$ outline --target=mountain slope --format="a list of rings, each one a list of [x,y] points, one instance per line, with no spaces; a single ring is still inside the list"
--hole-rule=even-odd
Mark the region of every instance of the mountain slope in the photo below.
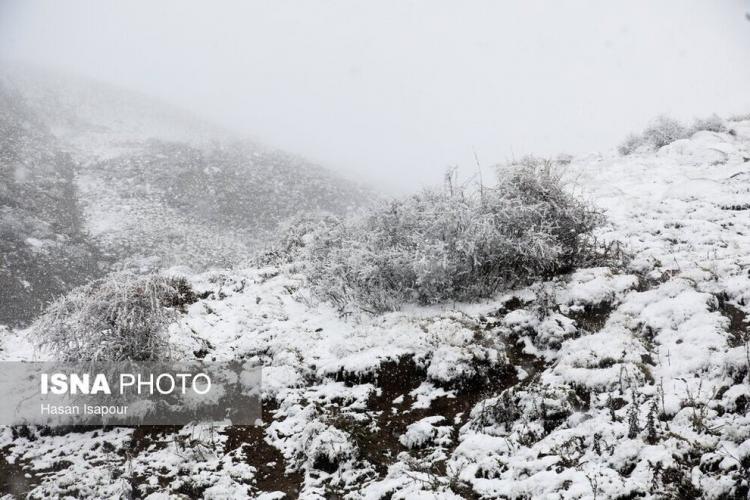
[[[296,214],[320,211],[342,214],[356,209],[373,198],[372,193],[302,159],[277,151],[260,149],[251,144],[239,142],[200,147],[181,142],[149,140],[132,152],[86,164],[79,169],[79,183],[83,194],[90,231],[98,235],[109,251],[122,255],[136,256],[128,247],[138,248],[142,257],[149,257],[147,251],[158,257],[162,267],[181,264],[199,268],[215,265],[229,266],[248,258],[280,222]]]
[[[201,297],[173,327],[173,342],[188,357],[255,360],[263,365],[264,424],[256,428],[193,425],[178,430],[117,429],[28,438],[5,429],[0,435],[9,462],[24,472],[33,497],[69,494],[100,496],[128,495],[178,498],[187,491],[192,496],[244,498],[413,498],[746,498],[750,489],[750,340],[747,317],[750,312],[750,119],[730,122],[727,133],[700,132],[654,151],[625,156],[597,155],[574,159],[564,172],[574,190],[597,205],[610,220],[597,234],[603,243],[617,243],[630,254],[620,266],[580,269],[568,275],[508,292],[481,303],[425,307],[405,306],[401,312],[341,317],[335,309],[310,297],[300,265],[206,273],[190,278]],[[26,357],[24,332],[7,337],[6,359]],[[173,443],[190,442],[189,453]]]
[[[52,133],[68,147],[80,155],[89,156],[127,148],[129,144],[138,144],[149,138],[196,143],[204,143],[238,137],[234,134],[191,113],[139,92],[72,74],[18,63],[0,62],[4,79],[24,97],[31,110],[40,116]]]
[[[74,181],[75,166],[69,154],[64,152],[57,141],[20,95],[13,92],[0,82],[0,259],[0,324],[14,324],[32,319],[48,300],[86,281],[99,273],[99,257],[95,247],[84,232],[81,208],[77,201],[77,189]]]
[[[248,259],[280,221],[297,213],[321,210],[341,214],[372,201],[372,192],[303,159],[251,142],[155,99],[106,84],[43,70],[5,64],[2,68],[0,109],[3,131],[2,155],[4,223],[15,235],[3,241],[4,274],[8,290],[1,306],[0,323],[13,324],[33,318],[50,297],[70,289],[70,283],[83,283],[99,271],[127,267],[142,270],[183,265],[198,269],[231,266]],[[27,241],[45,241],[44,253]],[[35,267],[48,270],[39,275]]]

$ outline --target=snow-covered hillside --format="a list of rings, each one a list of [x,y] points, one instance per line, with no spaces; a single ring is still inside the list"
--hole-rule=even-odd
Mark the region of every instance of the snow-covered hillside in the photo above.
[[[113,86],[55,72],[2,63],[0,67],[0,127],[3,135],[0,145],[0,227],[4,260],[0,275],[0,325],[30,321],[49,299],[101,273],[124,267],[142,270],[182,265],[198,270],[231,266],[244,260],[282,220],[295,214],[321,211],[342,214],[371,202],[373,192],[302,158],[245,139],[152,98]]]
[[[84,283],[99,272],[97,249],[86,237],[84,217],[76,196],[75,175],[75,163],[36,114],[26,105],[21,96],[0,81],[0,323],[13,325],[33,319],[50,299]]]
[[[396,313],[340,316],[332,307],[311,297],[298,266],[201,273],[191,277],[193,287],[204,294],[170,330],[172,343],[188,357],[255,360],[263,365],[264,426],[251,428],[206,426],[61,430],[3,429],[0,435],[0,485],[5,492],[37,498],[60,496],[179,498],[201,496],[208,498],[393,498],[747,498],[750,484],[750,341],[746,319],[750,309],[750,121],[729,121],[727,133],[700,132],[650,153],[587,155],[561,167],[571,189],[603,210],[608,222],[596,235],[603,243],[619,244],[630,257],[620,266],[589,268],[476,303],[426,307],[408,306]],[[2,359],[34,357],[23,330],[3,336]]]
[[[18,89],[34,112],[41,116],[54,135],[80,155],[96,156],[111,155],[124,151],[150,138],[199,144],[216,140],[239,139],[237,135],[197,116],[144,94],[114,85],[89,79],[71,73],[4,61],[1,63],[5,84]]]

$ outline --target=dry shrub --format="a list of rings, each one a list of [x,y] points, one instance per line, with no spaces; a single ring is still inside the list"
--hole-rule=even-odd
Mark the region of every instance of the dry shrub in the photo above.
[[[119,361],[123,360],[146,361],[162,360],[169,357],[169,348],[166,336],[167,327],[187,305],[196,301],[195,295],[186,279],[157,274],[139,275],[124,272],[114,274],[75,289],[52,303],[34,325],[33,330],[39,348],[48,349],[59,361]]]
[[[618,150],[621,155],[629,155],[642,148],[649,150],[656,150],[677,140],[691,137],[695,133],[701,131],[726,132],[727,128],[724,122],[719,116],[714,114],[706,118],[695,119],[691,127],[686,127],[676,120],[664,115],[658,117],[640,134],[629,134],[623,142],[618,146]]]
[[[655,149],[658,149],[675,141],[684,138],[688,136],[688,130],[681,124],[677,121],[662,114],[644,130],[643,135],[644,141]]]
[[[308,278],[316,294],[344,310],[353,305],[373,313],[398,309],[405,302],[429,304],[452,300],[471,300],[492,295],[500,289],[570,270],[592,250],[591,233],[601,220],[601,216],[589,207],[565,192],[559,177],[552,172],[550,162],[529,160],[499,170],[496,186],[471,191],[450,185],[445,191],[427,190],[412,196],[386,202],[362,216],[343,220],[330,217],[316,226],[305,222],[308,232],[292,230],[294,237],[280,240],[287,246],[292,240],[295,254],[292,258],[305,261]]]

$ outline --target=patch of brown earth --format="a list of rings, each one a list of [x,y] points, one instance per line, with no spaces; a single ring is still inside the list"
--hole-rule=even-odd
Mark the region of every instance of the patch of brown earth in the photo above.
[[[608,302],[603,302],[593,306],[587,306],[581,311],[571,311],[567,316],[574,320],[578,327],[590,333],[594,333],[600,331],[604,326],[606,322],[613,310],[612,304]]]
[[[16,498],[26,498],[30,491],[38,485],[40,481],[37,476],[28,472],[23,468],[23,464],[18,461],[11,463],[7,461],[6,457],[9,447],[0,450],[0,494],[5,495],[11,495]]]
[[[287,473],[284,457],[279,450],[265,441],[265,423],[260,426],[230,426],[223,433],[228,437],[224,447],[225,454],[241,447],[246,462],[257,470],[253,486],[257,491],[272,492],[279,491],[284,493],[287,498],[298,498],[304,477],[300,472]],[[276,408],[271,402],[263,401],[263,417],[273,412]]]
[[[736,306],[728,302],[723,298],[719,296],[719,310],[729,321],[729,330],[730,336],[729,343],[730,347],[737,347],[745,345],[750,341],[750,326],[747,314]]]

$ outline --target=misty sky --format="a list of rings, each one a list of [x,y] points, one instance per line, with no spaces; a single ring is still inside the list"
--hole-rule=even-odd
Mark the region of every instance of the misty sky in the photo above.
[[[745,1],[573,1],[569,2],[419,1],[183,1],[62,1],[0,0],[0,57],[58,67],[151,93],[254,137],[380,185],[401,188],[438,181],[447,166],[457,164],[474,169],[474,149],[485,166],[530,153],[549,155],[611,149],[631,130],[639,130],[661,112],[686,120],[698,115],[750,112],[750,24],[744,14],[750,7]]]

